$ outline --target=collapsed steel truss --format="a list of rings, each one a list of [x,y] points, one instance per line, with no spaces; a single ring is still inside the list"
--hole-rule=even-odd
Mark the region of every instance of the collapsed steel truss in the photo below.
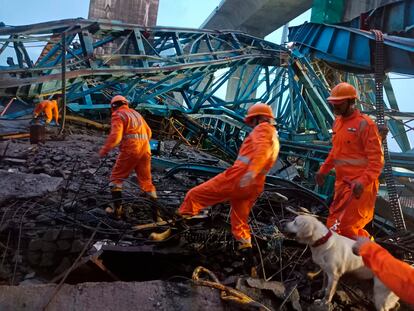
[[[262,101],[269,103],[273,107],[282,137],[292,141],[326,140],[330,138],[329,130],[333,121],[333,115],[324,100],[328,93],[328,85],[323,74],[314,68],[298,50],[289,50],[281,46],[242,33],[172,28],[145,28],[135,25],[92,21],[81,19],[71,19],[24,26],[10,27],[0,27],[0,41],[4,42],[0,50],[0,58],[7,59],[8,66],[0,66],[0,93],[2,103],[6,104],[14,96],[29,104],[27,110],[5,116],[11,118],[31,111],[34,97],[39,95],[48,96],[62,91],[62,69],[65,75],[68,106],[73,111],[88,111],[105,108],[111,96],[123,93],[138,109],[148,109],[155,113],[167,115],[172,110],[179,110],[185,113],[197,113],[201,110],[212,109],[229,115],[234,119],[241,121],[247,106],[254,102]],[[328,32],[332,26],[327,26],[317,33],[322,37],[315,37],[313,29],[293,29],[291,36],[306,47],[317,39],[324,41],[323,31]],[[391,130],[403,152],[411,149],[402,124],[397,120],[390,123]],[[363,41],[366,48],[361,62],[369,64],[369,37],[356,31],[348,31],[344,28],[336,28],[350,40]],[[363,110],[369,113],[374,111],[374,87],[361,82],[355,76],[353,84],[366,87],[361,94],[365,94]],[[385,87],[391,107],[386,112],[393,118],[412,119],[407,115],[398,116],[398,109],[390,82]],[[341,60],[342,64],[359,67],[355,65],[354,52],[347,52],[348,57]],[[332,49],[340,49],[333,36],[332,43],[327,44],[337,59],[342,53],[334,53]],[[404,56],[412,46],[401,44]],[[34,53],[33,48],[42,50]],[[350,48],[359,49],[350,44]],[[330,55],[329,51],[322,55]]]
[[[33,109],[33,99],[37,96],[48,96],[62,91],[62,68],[65,72],[68,107],[74,111],[93,111],[107,107],[108,100],[115,94],[124,94],[138,109],[148,109],[154,113],[169,115],[172,110],[178,110],[187,114],[200,113],[225,114],[241,122],[247,106],[253,102],[261,101],[269,103],[273,107],[281,137],[288,142],[329,140],[333,116],[325,101],[328,91],[328,85],[322,72],[317,70],[298,50],[289,50],[281,46],[242,33],[172,28],[143,28],[136,25],[92,21],[81,19],[72,19],[15,27],[5,26],[0,28],[0,40],[4,42],[0,50],[0,57],[7,58],[7,66],[0,66],[0,99],[4,105],[14,96],[28,104],[27,111]],[[385,111],[391,119],[390,126],[392,132],[404,152],[411,149],[402,121],[413,119],[411,115],[400,113],[389,80],[384,85],[391,106]],[[290,35],[301,44],[300,49],[306,48],[328,38],[329,31],[333,26],[312,26],[305,28],[295,28]],[[365,88],[362,110],[374,112],[374,86],[356,76],[350,76],[354,85]],[[335,28],[350,40],[364,41],[365,56],[369,57],[369,42],[372,38],[356,30],[348,31],[342,27]],[[332,36],[331,43],[324,44],[331,49],[320,57],[341,57],[342,53],[333,53],[338,47],[336,36]],[[370,64],[365,58],[354,59],[355,52],[348,52],[341,62],[351,67],[356,60]],[[221,125],[224,129],[218,128],[210,136],[215,137],[233,125]],[[223,148],[233,154],[237,149],[237,144],[229,147],[226,142]],[[42,49],[38,57],[34,57],[33,44]],[[400,44],[404,56],[412,46]],[[28,112],[24,110],[17,113],[4,115],[11,118]],[[223,140],[231,133],[224,133],[219,139]],[[225,100],[219,94],[227,91]],[[350,44],[348,49],[359,49]],[[317,27],[321,31],[313,31]]]
[[[205,108],[219,109],[241,121],[248,105],[254,102],[263,101],[272,105],[281,128],[288,132],[301,133],[308,131],[314,138],[326,139],[330,136],[328,130],[333,120],[333,115],[324,100],[328,92],[304,57],[293,55],[284,47],[242,33],[170,28],[144,28],[134,25],[98,22],[79,19],[58,21],[26,26],[0,28],[0,38],[4,42],[0,52],[4,52],[9,45],[16,52],[8,62],[9,66],[1,67],[0,95],[21,98],[29,103],[37,95],[50,95],[61,91],[62,59],[66,61],[66,91],[70,109],[77,111],[105,108],[112,94],[122,94],[128,97],[134,105],[160,113],[177,109],[186,113],[196,113]],[[36,61],[32,58],[28,46],[34,42],[43,43],[43,49]],[[232,83],[232,97],[225,100],[217,95]]]
[[[248,131],[240,124],[248,106],[255,102],[265,102],[272,106],[284,148],[280,154],[305,159],[305,178],[310,178],[330,148],[314,141],[329,141],[334,116],[325,101],[329,86],[322,72],[317,70],[304,55],[311,52],[319,58],[350,68],[369,73],[372,69],[370,46],[372,38],[365,33],[341,27],[306,25],[291,32],[300,49],[290,50],[278,45],[243,33],[173,28],[144,28],[136,25],[111,22],[99,22],[80,19],[71,19],[31,25],[12,27],[8,26],[0,27],[0,41],[4,42],[0,49],[0,57],[7,57],[7,66],[0,66],[0,102],[4,104],[14,97],[27,104],[27,110],[5,115],[12,118],[32,110],[35,97],[45,97],[65,91],[69,109],[75,112],[94,112],[107,107],[110,98],[117,93],[127,96],[136,109],[146,109],[156,114],[170,115],[173,110],[189,114],[200,114],[197,118],[211,140],[230,155],[234,157],[241,142]],[[391,107],[386,109],[387,115],[392,118],[390,129],[404,152],[411,148],[401,120],[412,119],[412,115],[399,112],[389,80],[385,87]],[[411,73],[413,66],[404,59],[411,60],[414,43],[408,39],[389,38],[385,43],[389,45],[388,52],[402,55],[401,59],[388,62],[388,68],[396,68],[405,73]],[[355,75],[349,77],[355,86],[364,88],[364,106],[359,107],[366,112],[375,113],[374,86]],[[38,44],[41,50],[39,57],[34,57],[31,44]],[[403,160],[401,167],[412,169],[412,156],[407,161]],[[339,43],[338,39],[346,39],[348,49],[343,49]],[[354,41],[363,47],[363,55],[352,45]]]

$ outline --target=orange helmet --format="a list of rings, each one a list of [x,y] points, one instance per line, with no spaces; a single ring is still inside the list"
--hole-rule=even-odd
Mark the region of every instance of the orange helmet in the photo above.
[[[129,102],[124,96],[120,95],[117,95],[113,97],[110,103],[111,107],[112,111],[113,110],[123,105],[128,105],[129,103]]]
[[[268,117],[272,119],[274,119],[274,116],[271,108],[269,105],[262,103],[257,103],[253,105],[248,109],[247,114],[244,121],[247,123],[252,118],[256,116],[263,116]]]
[[[345,82],[342,82],[338,84],[331,90],[331,94],[327,99],[328,101],[332,101],[334,105],[336,101],[341,101],[347,99],[357,99],[358,97],[356,89],[350,84]]]

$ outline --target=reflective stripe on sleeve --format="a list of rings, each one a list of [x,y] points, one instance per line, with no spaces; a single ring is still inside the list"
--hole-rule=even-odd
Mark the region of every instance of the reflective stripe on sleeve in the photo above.
[[[240,155],[239,155],[236,160],[237,162],[237,160],[242,162],[243,163],[247,164],[248,165],[251,161],[248,157]]]

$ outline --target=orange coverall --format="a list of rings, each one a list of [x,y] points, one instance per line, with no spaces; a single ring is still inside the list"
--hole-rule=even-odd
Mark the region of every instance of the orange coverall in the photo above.
[[[334,167],[336,172],[335,191],[334,198],[329,210],[329,216],[327,220],[327,227],[331,228],[337,220],[339,223],[337,230],[339,234],[353,239],[357,236],[361,236],[370,237],[369,233],[363,229],[372,219],[374,214],[374,208],[379,185],[378,178],[383,168],[384,160],[381,139],[376,124],[367,116],[356,110],[351,116],[345,117],[339,116],[335,121],[333,129],[333,139],[332,148],[327,158],[318,173],[326,174]],[[349,182],[356,180],[363,185],[364,189],[360,198],[356,199],[353,195]]]
[[[204,183],[192,188],[187,194],[178,212],[183,215],[196,215],[204,208],[225,201],[230,201],[231,207],[231,221],[232,233],[235,239],[243,243],[251,241],[250,229],[247,221],[251,209],[256,199],[263,190],[266,175],[276,160],[279,152],[279,143],[276,129],[270,123],[264,122],[256,126],[243,143],[240,149],[238,157],[233,165],[222,173]],[[253,180],[248,186],[241,188],[239,184],[241,179],[247,171],[253,172]]]
[[[52,120],[52,115],[53,115],[55,122],[58,123],[59,114],[58,109],[57,101],[55,100],[45,100],[36,105],[36,106],[33,113],[35,117],[36,117],[43,112],[45,114],[46,118],[45,117],[46,123],[50,123]]]
[[[363,259],[365,265],[372,270],[376,277],[381,280],[384,284],[386,286],[404,301],[414,306],[414,268],[408,264],[395,258],[387,251],[376,243],[371,242],[363,243],[358,251]]]
[[[152,135],[151,130],[141,115],[136,111],[125,105],[120,107],[112,113],[111,126],[111,131],[104,145],[100,151],[100,155],[104,156],[112,149],[120,143],[120,153],[117,159],[110,178],[112,185],[122,189],[123,180],[127,178],[131,171],[135,169],[139,186],[144,192],[154,192],[155,188],[152,182],[151,171],[151,153],[149,141]]]

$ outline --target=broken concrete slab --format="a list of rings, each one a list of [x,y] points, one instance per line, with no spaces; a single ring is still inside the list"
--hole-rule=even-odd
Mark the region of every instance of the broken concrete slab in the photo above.
[[[285,285],[283,283],[275,281],[266,281],[263,279],[248,277],[238,278],[236,288],[241,289],[248,294],[252,292],[247,288],[249,287],[253,289],[253,296],[256,295],[255,298],[263,304],[265,300],[269,300],[268,305],[273,302],[273,309],[284,310],[285,308],[282,306],[287,302],[285,301],[290,301],[290,305],[287,309],[290,310],[302,311],[299,293],[296,287],[287,292]],[[265,294],[266,290],[271,292],[275,295],[274,299],[270,299]],[[279,302],[283,301],[283,303],[277,307],[277,301]],[[262,292],[256,291],[258,290]]]
[[[246,278],[245,280],[250,287],[260,289],[264,289],[272,291],[278,298],[284,298],[285,292],[285,287],[283,283],[274,281],[266,281],[262,279],[252,278]]]
[[[43,174],[30,174],[14,172],[9,172],[4,170],[0,170],[0,202],[9,199],[25,199],[43,196],[50,192],[55,192],[62,186],[63,178],[57,177],[53,177]]]
[[[207,310],[215,311],[230,310],[238,309],[221,300],[219,291],[211,288],[195,286],[190,283],[175,283],[160,281],[150,281],[148,282],[115,282],[85,283],[74,285],[64,285],[48,306],[48,311],[86,311],[93,310],[110,311],[139,310],[143,311],[150,310],[178,310],[182,311]],[[55,283],[42,285],[0,286],[0,310],[9,311],[43,310],[53,295],[56,287]]]

